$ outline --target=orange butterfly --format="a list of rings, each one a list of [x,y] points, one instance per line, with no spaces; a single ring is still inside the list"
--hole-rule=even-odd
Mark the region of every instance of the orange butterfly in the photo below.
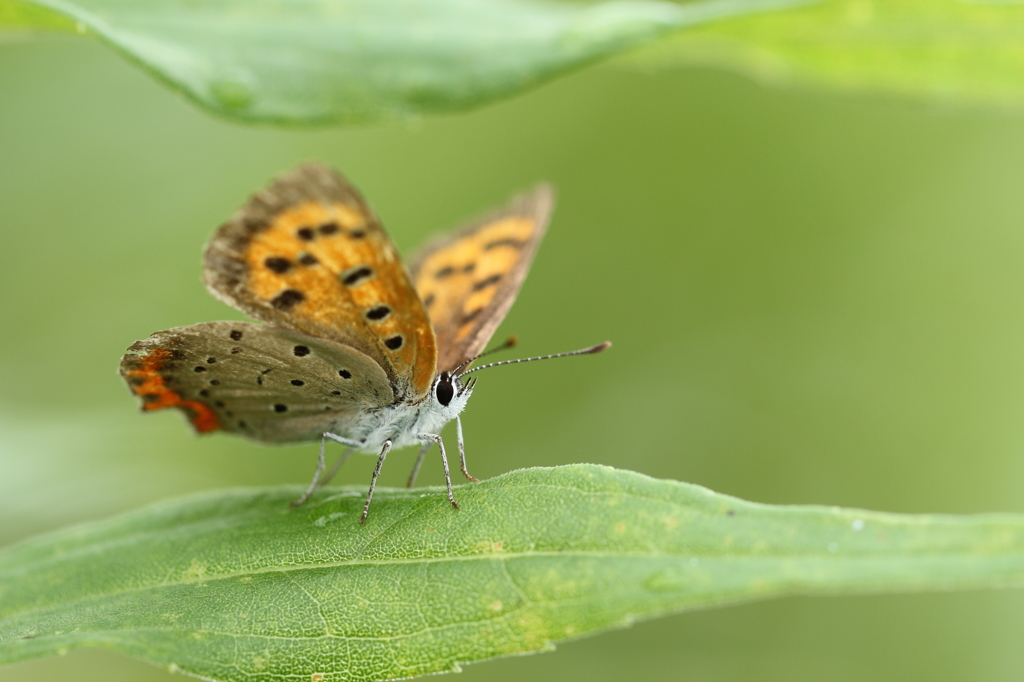
[[[321,441],[318,467],[309,488],[295,504],[305,502],[319,484],[326,483],[353,450],[379,455],[360,522],[365,522],[379,472],[390,449],[416,444],[423,446],[409,481],[411,486],[427,451],[435,442],[440,449],[450,503],[457,509],[440,429],[455,418],[462,473],[475,482],[466,469],[460,414],[472,393],[476,378],[464,378],[483,367],[603,351],[610,342],[568,353],[495,363],[470,369],[515,300],[545,229],[554,200],[550,187],[541,185],[459,232],[428,245],[412,262],[410,276],[380,223],[358,192],[331,168],[308,163],[272,182],[216,232],[205,253],[204,281],[211,294],[266,324],[211,322],[162,331],[132,345],[121,361],[121,373],[146,411],[172,407],[182,410],[199,433],[227,430],[263,442]],[[349,448],[325,478],[325,439],[335,440]]]

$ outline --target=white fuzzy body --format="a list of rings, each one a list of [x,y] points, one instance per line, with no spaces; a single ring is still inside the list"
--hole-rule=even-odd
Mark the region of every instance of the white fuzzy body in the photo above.
[[[415,404],[395,404],[362,413],[355,423],[347,419],[332,428],[332,432],[358,442],[357,451],[376,455],[380,453],[386,440],[390,440],[394,449],[414,445],[422,445],[440,432],[444,425],[459,415],[465,407],[471,392],[471,388],[456,386],[456,394],[447,406],[441,404],[436,397],[436,390],[432,390],[424,400]]]

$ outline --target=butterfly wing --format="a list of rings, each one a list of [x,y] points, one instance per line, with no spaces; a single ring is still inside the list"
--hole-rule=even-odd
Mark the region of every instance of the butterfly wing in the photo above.
[[[426,313],[390,239],[360,194],[332,169],[318,164],[306,164],[280,177],[256,195],[216,232],[205,253],[204,280],[211,294],[257,319],[306,334],[350,346],[378,362],[394,388],[397,400],[417,400],[428,393],[436,370],[436,341]]]
[[[448,371],[481,352],[510,308],[522,284],[547,225],[554,201],[553,191],[548,185],[543,185],[515,198],[504,208],[480,219],[454,234],[427,245],[412,262],[410,268],[415,286],[431,320],[437,338],[438,354],[437,369]]]
[[[317,439],[328,429],[345,434],[345,425],[351,423],[361,411],[393,403],[394,397],[388,377],[373,359],[353,348],[290,331],[252,323],[213,322],[161,331],[132,345],[121,361],[121,373],[134,394],[141,398],[146,411],[168,408],[182,409],[197,432],[228,431],[266,442],[293,442]]]

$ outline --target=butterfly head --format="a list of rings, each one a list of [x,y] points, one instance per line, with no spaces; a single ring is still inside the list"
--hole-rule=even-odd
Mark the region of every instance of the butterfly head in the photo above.
[[[436,376],[432,388],[432,397],[441,412],[450,419],[462,412],[471,394],[476,381],[474,377],[463,383],[458,375],[447,372],[442,372]]]

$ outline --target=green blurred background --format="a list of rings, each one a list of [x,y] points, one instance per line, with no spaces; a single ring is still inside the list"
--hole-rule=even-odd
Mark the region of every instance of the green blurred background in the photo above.
[[[195,437],[177,413],[142,415],[115,372],[124,347],[160,328],[241,316],[209,297],[199,282],[201,249],[215,227],[269,178],[303,160],[320,159],[337,166],[365,192],[403,251],[541,179],[559,190],[559,207],[528,281],[499,334],[518,333],[521,354],[561,351],[609,339],[616,345],[608,354],[488,372],[464,416],[470,470],[482,478],[524,466],[596,462],[699,484],[758,502],[841,505],[902,512],[1024,511],[1024,191],[1024,118],[1019,114],[808,91],[769,89],[728,73],[695,69],[648,74],[597,67],[483,111],[399,127],[311,131],[239,127],[205,116],[94,41],[67,36],[5,41],[0,48],[0,544],[185,493],[219,487],[308,482],[316,447],[265,448],[226,436]],[[651,679],[756,680],[1015,680],[1023,668],[1024,593],[977,593],[790,599],[684,614],[560,646],[557,653],[468,665],[460,680]],[[0,670],[3,681],[156,682],[171,674],[106,651],[80,651]],[[411,449],[389,459],[382,483],[401,486],[415,455]],[[339,482],[365,486],[374,460],[364,456],[348,463]],[[436,456],[425,465],[421,483],[441,482]]]

